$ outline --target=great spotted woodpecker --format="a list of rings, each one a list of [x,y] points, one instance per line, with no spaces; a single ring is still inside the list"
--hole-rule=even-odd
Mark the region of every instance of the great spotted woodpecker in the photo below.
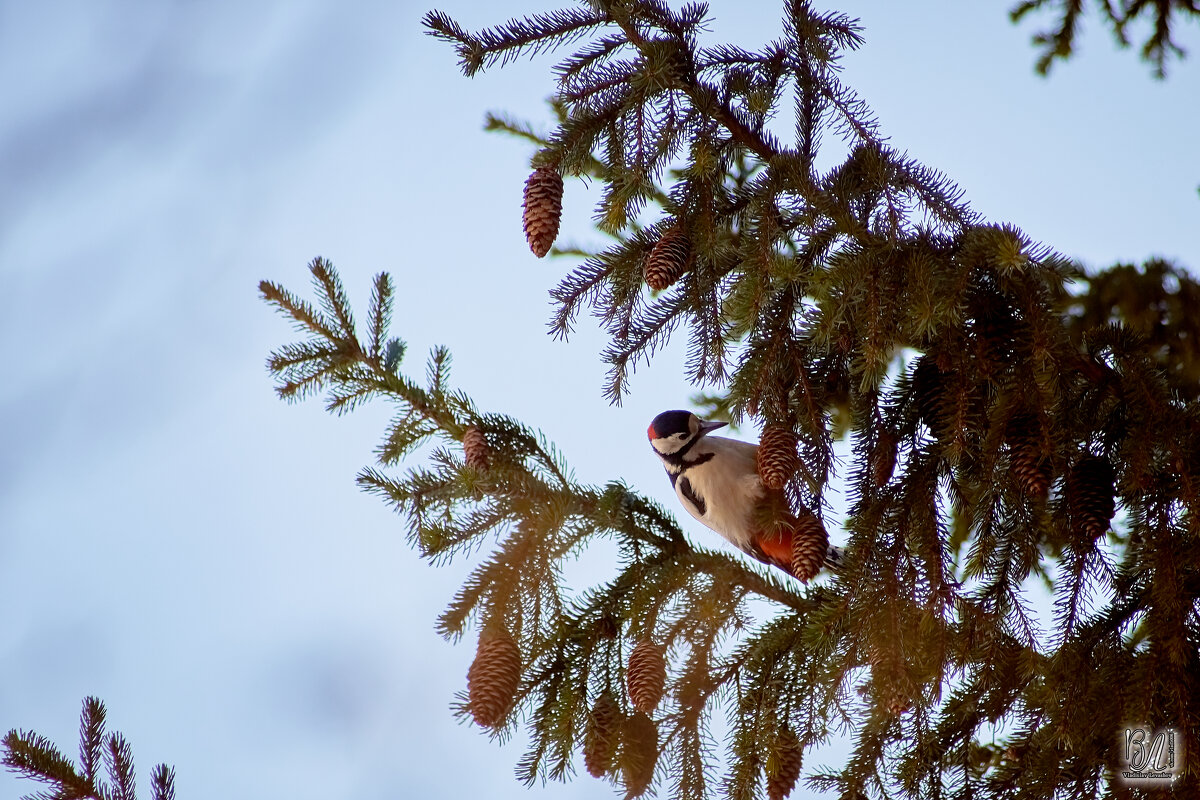
[[[647,431],[651,446],[662,461],[680,502],[691,515],[744,552],[765,563],[776,566],[792,574],[792,541],[796,526],[782,491],[770,491],[762,484],[757,467],[757,445],[709,434],[727,423],[706,421],[687,411],[671,409],[656,416]],[[829,545],[824,565],[839,568],[844,554],[841,549]],[[775,524],[764,523],[764,518],[773,516]]]

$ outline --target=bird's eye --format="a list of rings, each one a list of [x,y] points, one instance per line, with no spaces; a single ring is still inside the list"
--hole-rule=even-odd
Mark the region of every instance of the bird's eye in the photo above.
[[[674,435],[675,438],[681,440],[686,439],[688,434],[685,432],[681,432]]]

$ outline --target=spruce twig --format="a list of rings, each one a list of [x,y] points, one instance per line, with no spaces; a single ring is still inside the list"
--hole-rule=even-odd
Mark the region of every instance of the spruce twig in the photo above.
[[[3,739],[3,765],[21,777],[47,784],[50,789],[26,796],[28,800],[35,798],[71,798],[75,800],[137,800],[132,748],[120,733],[105,734],[106,711],[102,702],[93,696],[84,699],[80,727],[80,757],[78,769],[45,737],[31,731],[11,730]],[[161,763],[153,770],[151,800],[174,800],[174,771]],[[102,780],[99,769],[103,761],[108,781]]]

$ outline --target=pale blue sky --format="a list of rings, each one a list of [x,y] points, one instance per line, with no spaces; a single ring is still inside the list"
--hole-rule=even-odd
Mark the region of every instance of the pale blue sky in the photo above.
[[[406,548],[402,521],[353,485],[388,419],[384,407],[331,419],[316,402],[288,407],[275,399],[263,363],[268,351],[290,339],[292,330],[257,299],[256,282],[266,277],[307,292],[306,262],[319,253],[335,261],[360,305],[375,271],[391,270],[400,284],[395,331],[410,342],[409,368],[420,373],[429,346],[444,343],[455,353],[454,380],[486,410],[510,413],[556,440],[583,482],[624,478],[671,504],[669,485],[641,439],[649,417],[688,398],[678,347],[639,373],[624,407],[609,407],[601,396],[600,339],[586,322],[569,345],[546,337],[547,290],[569,264],[532,258],[520,232],[520,195],[530,152],[523,144],[479,130],[489,108],[544,122],[552,61],[544,58],[466,80],[449,48],[421,34],[423,4],[411,2],[49,2],[0,4],[0,306],[4,371],[0,400],[0,729],[34,727],[74,755],[80,700],[93,693],[108,702],[111,724],[131,738],[143,787],[155,762],[175,764],[180,798],[610,797],[613,789],[586,776],[528,792],[512,778],[520,741],[502,748],[452,719],[447,706],[464,682],[474,643],[452,646],[435,635],[432,623],[467,571],[467,563],[431,569]],[[976,209],[1094,266],[1161,255],[1200,265],[1200,62],[1177,63],[1162,83],[1090,19],[1079,57],[1044,80],[1032,75],[1031,26],[1009,26],[1006,2],[877,2],[844,3],[866,25],[867,47],[846,59],[846,79],[873,106],[894,146],[957,179]],[[778,35],[779,3],[715,0],[713,37],[753,47]],[[554,4],[520,5],[451,0],[439,6],[471,29]],[[597,241],[588,224],[596,190],[568,183],[564,240]],[[3,775],[0,798],[35,789]],[[610,566],[594,558],[579,574],[603,576]],[[688,520],[689,534],[712,545],[716,539]],[[1195,25],[1183,37],[1198,51]]]

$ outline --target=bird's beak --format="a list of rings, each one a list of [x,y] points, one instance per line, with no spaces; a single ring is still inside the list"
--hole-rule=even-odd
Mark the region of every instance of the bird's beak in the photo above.
[[[728,423],[719,421],[702,421],[699,430],[699,436],[702,437],[715,430],[725,427]]]

